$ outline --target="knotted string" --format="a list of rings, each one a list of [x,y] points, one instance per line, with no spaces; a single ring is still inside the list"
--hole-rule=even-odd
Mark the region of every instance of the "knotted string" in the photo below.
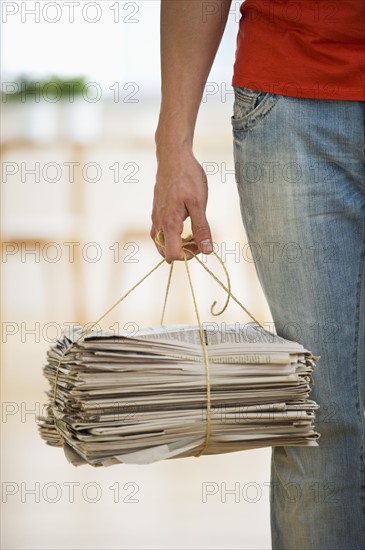
[[[209,445],[211,433],[211,388],[210,379],[209,358],[197,304],[194,290],[186,256],[186,252],[192,254],[206,270],[222,287],[227,293],[227,299],[220,312],[214,313],[214,308],[217,302],[215,300],[211,307],[211,313],[216,316],[221,314],[226,310],[231,296],[253,320],[263,328],[264,328],[241,303],[238,299],[233,296],[231,290],[231,284],[229,274],[222,259],[221,259],[214,250],[213,253],[222,266],[227,279],[227,288],[215,275],[192,251],[188,246],[197,245],[191,235],[182,239],[183,246],[182,247],[183,256],[194,306],[196,318],[198,323],[200,339],[203,353],[206,381],[206,414],[207,416],[205,441],[203,447],[196,456],[198,457],[205,453]],[[171,281],[174,262],[172,262],[170,268],[168,281],[166,289],[161,320],[162,325],[166,307],[167,299]],[[162,229],[157,234],[155,238],[156,245],[163,250],[165,246]]]
[[[264,328],[232,293],[231,288],[230,277],[222,259],[213,250],[213,253],[222,266],[224,270],[227,280],[227,287],[216,276],[186,245],[196,244],[191,236],[183,239],[182,252],[190,288],[199,329],[200,340],[202,347],[205,368],[206,384],[206,412],[207,416],[206,427],[205,441],[203,446],[196,456],[198,457],[205,453],[209,445],[211,433],[211,392],[209,362],[207,347],[204,336],[202,323],[201,322],[187,258],[186,253],[192,254],[195,258],[204,268],[220,285],[227,293],[227,299],[222,309],[216,313],[213,311],[217,302],[214,301],[210,310],[213,315],[219,315],[225,311],[231,297],[255,323]],[[57,404],[57,391],[60,368],[65,356],[77,342],[86,336],[96,326],[136,288],[165,262],[163,258],[104,313],[86,329],[83,330],[80,334],[64,351],[61,355],[57,365],[54,384],[54,394],[53,398],[55,411]],[[172,276],[174,262],[172,262],[170,267],[168,280],[165,295],[161,319],[162,325]],[[163,249],[164,247],[163,234],[161,230],[155,237],[156,244]],[[54,421],[56,429],[58,430],[55,417]]]
[[[193,300],[196,317],[198,322],[200,339],[202,347],[203,353],[205,370],[206,382],[206,413],[207,417],[206,426],[206,431],[204,444],[203,446],[196,456],[198,457],[202,455],[207,449],[209,444],[211,432],[211,395],[210,374],[208,353],[203,331],[202,323],[201,322],[196,300],[195,293],[193,287],[192,282],[185,251],[185,247],[183,247],[183,251],[184,261],[187,273],[190,288]]]
[[[201,321],[191,277],[190,271],[186,255],[186,252],[191,252],[187,245],[195,244],[191,237],[182,238],[182,252],[190,288],[199,329],[199,334],[203,352],[206,382],[206,412],[207,418],[205,440],[203,446],[196,456],[198,457],[205,453],[209,444],[211,432],[211,389],[210,378],[209,359]],[[214,315],[219,315],[224,312],[228,305],[230,297],[230,290],[231,288],[229,275],[221,259],[218,258],[224,269],[227,278],[228,288],[228,292],[226,301],[220,312],[216,313],[213,311],[217,301],[214,301],[211,307],[211,313]],[[173,261],[170,267],[168,280],[165,295],[161,319],[161,325],[162,325],[166,308],[167,300],[170,287],[174,263]],[[165,247],[163,236],[163,232],[159,231],[155,238],[156,245],[162,249],[166,248]]]

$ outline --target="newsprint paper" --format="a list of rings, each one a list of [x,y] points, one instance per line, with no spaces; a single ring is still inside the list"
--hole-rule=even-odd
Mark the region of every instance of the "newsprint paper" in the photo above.
[[[49,383],[47,415],[38,419],[41,435],[48,444],[63,447],[68,460],[75,465],[107,466],[120,463],[146,464],[165,459],[198,455],[205,445],[207,418],[207,380],[199,328],[193,325],[170,325],[139,330],[132,336],[127,332],[114,333],[98,330],[82,336],[82,327],[69,327],[48,351],[44,374]],[[253,323],[243,324],[203,323],[203,333],[208,352],[211,400],[211,436],[204,454],[217,454],[278,445],[317,445],[318,434],[314,425],[317,404],[309,398],[316,358],[299,344],[270,333]],[[60,363],[61,355],[71,346]],[[54,387],[57,373],[57,392]]]

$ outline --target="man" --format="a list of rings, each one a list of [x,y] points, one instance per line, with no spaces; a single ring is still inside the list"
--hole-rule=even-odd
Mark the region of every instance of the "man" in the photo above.
[[[243,220],[249,240],[265,251],[256,262],[257,272],[267,297],[278,334],[297,340],[321,358],[314,377],[313,397],[321,406],[317,424],[321,437],[319,447],[279,447],[272,450],[271,501],[272,544],[274,549],[359,550],[365,547],[364,401],[365,387],[365,281],[364,84],[364,4],[362,0],[326,1],[248,0],[242,4],[233,81],[235,99],[232,119],[236,176]],[[194,128],[203,90],[226,24],[231,1],[161,0],[161,45],[162,91],[161,110],[156,136],[158,166],[153,208],[151,237],[163,230],[164,247],[158,247],[168,262],[182,259],[181,236],[184,220],[190,216],[195,245],[194,252],[211,253],[212,237],[205,213],[207,198],[207,178],[192,152]]]

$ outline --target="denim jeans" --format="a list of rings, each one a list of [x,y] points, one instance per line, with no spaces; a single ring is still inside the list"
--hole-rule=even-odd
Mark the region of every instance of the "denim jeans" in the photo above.
[[[289,339],[298,341],[320,358],[315,371],[311,396],[320,406],[315,427],[321,434],[318,447],[273,447],[271,469],[271,527],[273,548],[285,550],[359,550],[365,547],[364,403],[365,397],[365,201],[364,128],[365,106],[363,102],[308,99],[288,97],[236,87],[232,120],[236,177],[240,200],[242,217],[260,281],[268,301],[277,333]]]

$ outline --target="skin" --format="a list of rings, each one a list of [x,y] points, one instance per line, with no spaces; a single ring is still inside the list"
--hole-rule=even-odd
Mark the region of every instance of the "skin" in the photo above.
[[[208,193],[207,177],[202,167],[193,155],[193,142],[195,126],[203,91],[226,25],[231,0],[161,0],[161,104],[158,125],[155,135],[156,147],[157,169],[152,215],[151,237],[154,241],[158,232],[163,231],[162,241],[165,246],[157,246],[160,253],[170,263],[175,260],[182,260],[184,256],[181,237],[185,220],[190,216],[193,243],[187,247],[195,253],[203,252],[208,255],[213,249],[211,232],[206,216]],[[186,258],[193,257],[186,251]]]

